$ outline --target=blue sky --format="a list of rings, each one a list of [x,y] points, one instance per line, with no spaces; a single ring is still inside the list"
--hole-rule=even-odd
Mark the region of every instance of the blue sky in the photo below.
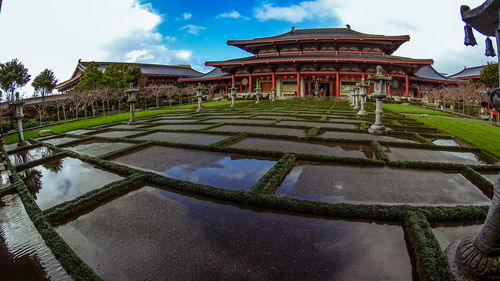
[[[291,27],[308,28],[344,27],[348,23],[355,30],[366,33],[390,35],[410,35],[411,40],[400,47],[393,55],[425,59],[434,59],[434,67],[440,72],[451,74],[458,72],[465,66],[478,66],[497,59],[484,57],[484,36],[475,33],[479,46],[467,47],[463,45],[463,23],[460,17],[460,5],[466,4],[472,8],[481,4],[485,0],[422,0],[418,1],[398,0],[373,1],[369,0],[319,0],[297,1],[259,0],[247,1],[141,0],[3,0],[0,18],[0,63],[16,58],[25,64],[33,78],[45,68],[52,69],[60,82],[69,79],[79,59],[87,61],[123,61],[168,64],[190,64],[193,68],[205,72],[212,68],[204,66],[205,61],[230,59],[250,55],[240,49],[226,45],[226,40],[247,39],[276,35],[289,31]],[[29,85],[22,90],[25,96],[31,96],[33,91]]]

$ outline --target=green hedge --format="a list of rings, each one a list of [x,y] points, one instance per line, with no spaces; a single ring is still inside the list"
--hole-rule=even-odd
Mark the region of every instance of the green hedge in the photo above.
[[[376,157],[378,159],[385,162],[385,163],[389,162],[389,158],[382,147],[379,142],[374,140],[374,141],[371,142],[371,146]]]
[[[271,194],[275,192],[275,190],[279,184],[285,177],[290,169],[292,169],[295,163],[296,155],[286,153],[276,164],[276,165],[272,168],[251,188],[250,192],[267,193]]]
[[[417,212],[409,212],[404,221],[404,228],[410,249],[415,263],[418,280],[436,280],[443,281],[447,280],[451,281],[455,280],[448,264],[447,258],[442,251],[439,244],[433,234],[425,215]]]
[[[211,144],[211,146],[228,146],[241,140],[247,137],[247,133],[243,132],[240,132],[228,138],[222,140],[215,143]]]

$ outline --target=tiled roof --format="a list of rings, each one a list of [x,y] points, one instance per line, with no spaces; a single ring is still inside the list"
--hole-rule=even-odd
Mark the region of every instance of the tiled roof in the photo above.
[[[231,40],[227,41],[227,45],[235,45],[241,43],[249,43],[252,41],[268,41],[284,39],[310,38],[321,37],[329,37],[333,38],[337,37],[344,38],[364,38],[385,39],[404,40],[408,41],[410,39],[409,35],[393,36],[378,35],[361,33],[356,31],[349,28],[320,28],[318,29],[295,29],[289,32],[274,36],[268,37],[257,38],[249,40]]]
[[[480,76],[480,73],[484,65],[483,66],[469,67],[470,68],[464,67],[464,69],[457,73],[449,76],[451,78],[459,79],[463,79],[476,76]]]
[[[381,61],[406,63],[425,64],[433,64],[433,59],[417,59],[388,55],[366,54],[352,53],[307,53],[309,54],[297,55],[264,56],[257,57],[252,56],[223,61],[210,61],[206,62],[206,65],[211,66],[217,66],[237,64],[250,64],[272,62],[279,62],[290,61],[294,62],[319,61],[350,61],[373,62],[377,62]]]
[[[180,78],[178,79],[180,82],[185,81],[206,80],[213,79],[231,78],[231,75],[228,73],[224,72],[219,68],[217,67],[205,74],[197,77],[185,78]]]
[[[418,78],[424,79],[441,81],[446,82],[463,82],[462,80],[450,78],[444,76],[437,72],[430,64],[419,69],[414,75]]]

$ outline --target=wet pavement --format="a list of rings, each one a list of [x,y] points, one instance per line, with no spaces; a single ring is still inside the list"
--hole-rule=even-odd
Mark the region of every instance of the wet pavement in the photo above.
[[[74,158],[66,157],[67,158],[55,159],[38,166],[24,170],[19,173],[38,205],[42,210],[47,209],[63,202],[74,199],[79,196],[117,180],[123,179],[121,176],[102,170],[91,165]]]
[[[27,214],[20,198],[16,195],[8,195],[0,198],[0,280],[72,280],[65,271],[45,243]]]
[[[270,160],[254,159],[249,156],[235,155],[214,152],[210,152],[168,147],[152,146],[126,155],[114,158],[113,161],[119,163],[142,169],[153,171],[168,177],[196,183],[200,183],[216,187],[237,190],[249,190],[271,168],[275,165],[277,161]]]
[[[418,161],[435,162],[448,163],[469,164],[473,165],[490,164],[495,164],[496,161],[488,159],[481,159],[479,155],[471,152],[456,152],[448,151],[426,150],[420,149],[398,148],[394,148],[393,147],[386,149],[386,153],[389,157],[390,160],[395,161],[399,160],[404,161]]]
[[[56,229],[77,254],[105,280],[155,280],[165,278],[171,280],[390,280],[412,280],[412,270],[401,226],[394,225],[309,218],[280,214],[225,205],[181,195],[150,187],[146,187],[121,197]]]
[[[141,133],[141,131],[107,131],[107,132],[96,134],[95,136],[101,137],[114,138],[122,138]]]
[[[41,141],[48,144],[57,145],[55,146],[59,145],[74,141],[79,140],[78,138],[64,137],[60,137],[58,138],[54,138]]]
[[[225,125],[211,129],[211,131],[235,132],[246,132],[262,134],[284,135],[304,137],[306,135],[306,131],[299,129],[284,128],[270,127],[245,126],[228,125]]]
[[[31,161],[38,160],[45,157],[50,156],[54,154],[54,151],[44,146],[37,146],[39,147],[35,147],[17,152],[9,155],[9,161],[14,165],[18,165],[26,163]]]
[[[420,170],[368,167],[341,166],[299,163],[290,172],[276,191],[276,196],[286,196],[295,198],[334,203],[339,203],[343,202],[361,204],[401,204],[424,205],[452,205],[459,204],[488,205],[490,201],[478,188],[467,180],[463,175],[430,170],[425,171],[425,177]]]
[[[387,136],[374,135],[366,133],[359,133],[343,132],[327,131],[323,133],[318,135],[318,137],[331,138],[349,139],[370,140],[384,141],[399,142],[405,142],[416,143],[416,141],[409,139],[400,138]]]
[[[174,132],[176,133],[166,132],[158,132],[134,138],[140,140],[151,140],[171,142],[180,143],[184,143],[205,145],[209,145],[227,138],[231,136],[223,135],[200,134],[196,133],[180,133]]]
[[[101,156],[108,153],[113,152],[134,145],[130,143],[116,142],[91,141],[87,142],[73,146],[64,148],[78,153],[94,156]]]

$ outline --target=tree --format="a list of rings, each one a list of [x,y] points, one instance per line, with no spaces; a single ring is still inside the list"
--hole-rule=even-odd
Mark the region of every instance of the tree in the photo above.
[[[78,83],[75,87],[75,89],[80,90],[91,90],[95,89],[100,88],[103,86],[103,73],[99,70],[97,65],[95,62],[91,62],[87,67],[84,72],[84,76],[80,78]]]
[[[498,63],[488,63],[481,71],[480,77],[480,81],[484,83],[487,87],[491,88],[495,88],[498,87],[499,79],[499,74]]]
[[[5,63],[0,63],[0,88],[5,92],[7,101],[11,101],[13,100],[16,89],[24,86],[30,81],[31,75],[28,74],[28,69],[26,69],[22,63],[17,60],[19,59],[14,59]]]
[[[58,81],[55,77],[53,71],[52,71],[48,69],[44,69],[39,75],[35,77],[32,83],[32,85],[36,93],[40,93],[43,98],[46,94],[51,94],[53,90],[54,90]]]
[[[128,65],[120,63],[112,63],[106,67],[103,74],[103,85],[111,90],[113,96],[118,102],[118,108],[120,109],[121,105],[121,101],[123,97],[123,92],[129,85],[131,83],[135,85],[138,85],[141,79],[142,75],[140,68],[136,66],[130,67]]]

